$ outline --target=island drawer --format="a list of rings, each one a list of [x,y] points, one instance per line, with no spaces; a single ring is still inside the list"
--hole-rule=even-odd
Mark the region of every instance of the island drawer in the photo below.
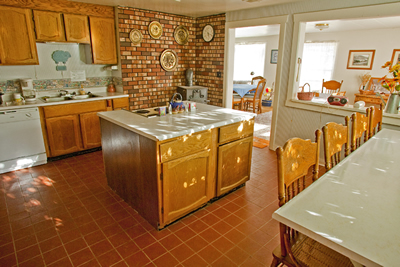
[[[169,142],[161,144],[160,147],[161,162],[164,162],[181,157],[203,150],[210,149],[212,140],[212,135],[211,130],[207,130],[189,135],[186,135]]]
[[[219,128],[219,143],[223,143],[234,140],[242,138],[247,136],[252,135],[254,126],[254,119],[250,119],[252,120],[243,121],[225,126]]]

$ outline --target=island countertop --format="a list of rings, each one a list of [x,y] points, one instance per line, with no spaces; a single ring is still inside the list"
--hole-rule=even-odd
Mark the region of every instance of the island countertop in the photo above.
[[[231,124],[237,122],[253,119],[257,114],[209,105],[197,103],[197,107],[196,111],[173,114],[168,114],[164,116],[158,116],[147,118],[129,111],[121,110],[102,112],[97,113],[99,117],[114,123],[124,128],[137,133],[155,141],[161,141],[193,133]]]

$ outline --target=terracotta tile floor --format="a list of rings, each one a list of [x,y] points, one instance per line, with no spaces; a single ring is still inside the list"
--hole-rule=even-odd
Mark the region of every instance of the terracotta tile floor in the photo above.
[[[160,231],[154,229],[107,186],[101,151],[73,157],[26,169],[0,175],[0,230],[0,266],[136,266],[269,266],[272,259],[271,251],[278,245],[278,223],[271,219],[271,215],[278,207],[276,158],[275,153],[267,148],[261,149],[254,147],[251,179],[245,186],[221,199],[184,218]]]

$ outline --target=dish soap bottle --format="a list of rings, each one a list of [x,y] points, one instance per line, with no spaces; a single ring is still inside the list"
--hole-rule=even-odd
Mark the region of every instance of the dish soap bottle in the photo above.
[[[81,82],[80,87],[79,94],[81,95],[85,95],[86,93],[84,90],[84,86]]]

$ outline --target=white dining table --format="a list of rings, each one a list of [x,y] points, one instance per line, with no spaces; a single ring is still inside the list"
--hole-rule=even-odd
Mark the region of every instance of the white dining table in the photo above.
[[[308,236],[342,254],[350,258],[356,267],[360,264],[367,266],[400,266],[400,131],[383,129],[365,143],[294,198],[274,212],[272,218]]]
[[[234,91],[240,95],[242,97],[243,97],[251,90],[256,88],[256,86],[255,85],[247,84],[233,84],[233,91]]]

